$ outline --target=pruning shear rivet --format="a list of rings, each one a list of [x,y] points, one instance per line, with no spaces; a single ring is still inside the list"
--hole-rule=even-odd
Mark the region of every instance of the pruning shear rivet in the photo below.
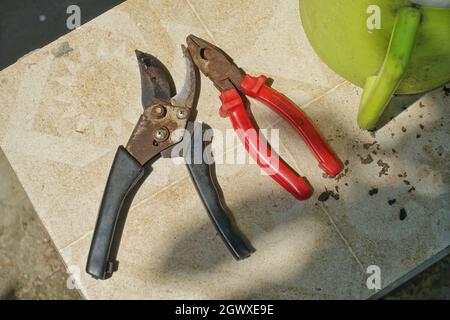
[[[176,114],[177,118],[181,120],[186,118],[187,117],[187,113],[186,110],[182,109],[179,109]]]
[[[155,140],[159,142],[162,142],[168,139],[169,135],[169,131],[167,128],[163,127],[156,130],[155,129],[154,136]]]
[[[166,109],[165,107],[161,105],[157,105],[152,109],[151,114],[152,116],[159,119],[164,117],[166,114]]]

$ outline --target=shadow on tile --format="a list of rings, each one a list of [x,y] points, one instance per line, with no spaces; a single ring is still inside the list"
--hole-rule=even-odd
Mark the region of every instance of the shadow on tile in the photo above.
[[[248,268],[252,268],[257,273],[268,274],[259,277],[252,274],[252,278],[261,279],[250,283],[246,280],[242,280],[246,285],[240,290],[236,290],[236,286],[231,290],[220,293],[220,298],[233,299],[281,298],[286,299],[313,298],[320,299],[343,297],[365,297],[368,293],[362,293],[360,282],[365,280],[360,268],[328,221],[318,205],[309,205],[302,211],[304,203],[294,200],[285,205],[286,199],[282,194],[275,198],[269,194],[259,194],[251,199],[246,199],[245,203],[234,204],[235,210],[245,212],[245,207],[252,207],[254,211],[249,211],[241,216],[239,223],[256,248],[254,255],[244,261],[237,261],[233,259],[218,235],[213,231],[209,221],[178,236],[175,243],[167,252],[156,273],[164,274],[170,279],[175,278],[188,279],[202,275],[221,274],[226,270],[237,274],[230,275],[230,283],[240,277],[247,277]],[[276,221],[266,212],[261,211],[257,208],[271,208],[276,204],[281,213]],[[277,252],[280,242],[292,239],[286,243],[286,251],[281,254]],[[255,266],[255,261],[265,262],[259,266]],[[340,266],[345,266],[345,271],[339,271]],[[271,252],[278,258],[271,258]],[[305,243],[301,233],[305,233]],[[187,216],[191,212],[182,212]],[[343,282],[350,284],[342,286]],[[296,271],[295,264],[300,270]]]
[[[387,107],[385,111],[378,122],[376,130],[380,130],[391,121],[405,111],[411,106],[427,94],[432,92],[436,90],[436,89],[428,92],[408,95],[396,95],[392,98]],[[444,92],[449,92],[447,86],[444,86]]]
[[[350,186],[344,186],[345,177],[341,177],[337,180],[327,179],[329,183],[339,185],[341,194],[340,201],[330,198],[324,205],[337,222],[338,226],[354,248],[364,267],[375,263],[380,265],[385,273],[383,286],[395,280],[437,251],[446,241],[445,227],[449,219],[436,213],[442,208],[449,208],[448,191],[439,194],[427,193],[425,189],[430,187],[427,176],[421,176],[411,172],[408,177],[399,172],[405,167],[411,168],[426,166],[441,175],[434,187],[438,188],[439,182],[443,186],[450,184],[450,171],[447,164],[450,156],[448,145],[430,146],[441,141],[437,140],[442,127],[447,127],[448,121],[435,110],[432,122],[429,118],[425,130],[430,129],[429,134],[415,122],[413,127],[396,135],[392,142],[380,146],[373,137],[374,143],[358,150],[352,150],[354,143],[352,134],[345,134],[340,137],[338,144],[356,152],[365,152],[373,155],[375,168],[378,158],[386,157],[390,159],[378,163],[379,169],[374,170],[376,176],[380,170],[380,180],[361,181],[358,177],[362,176],[370,169],[362,163],[353,167],[349,174],[355,177],[357,183],[349,182]],[[218,236],[207,245],[203,245],[211,234],[211,227],[205,224],[178,237],[176,244],[166,256],[160,271],[167,274],[183,274],[188,275],[211,272],[231,259],[223,244]],[[257,284],[242,292],[231,292],[225,295],[228,298],[264,298],[281,291],[277,288],[293,288],[278,298],[298,298],[305,294],[305,288],[299,289],[297,284],[317,275],[320,263],[331,263],[323,259],[330,249],[319,246],[308,260],[305,267],[281,282],[271,281],[268,275],[267,283]],[[348,276],[360,285],[340,287],[332,294],[337,296],[361,298],[368,297],[373,293],[365,288],[365,276],[359,267],[348,272],[354,273]],[[288,218],[270,229],[285,228],[291,224],[296,224],[310,214],[312,206],[303,213],[290,214]],[[320,123],[327,123],[331,129],[341,126],[332,114],[321,113]],[[255,199],[246,199],[246,203],[256,203],[264,207],[274,204],[267,195],[262,195]],[[407,146],[412,144],[416,147],[417,142],[428,138],[429,149],[422,145],[417,155],[411,155]],[[326,291],[318,284],[316,289],[305,295],[309,297],[329,298]],[[265,225],[264,216],[252,215],[253,221],[245,220],[244,225]],[[250,236],[253,241],[268,234],[261,229]],[[321,193],[320,184],[315,183],[316,188],[313,201],[318,202],[317,198]],[[336,268],[336,277],[340,277],[339,269],[348,267],[340,263]],[[328,280],[332,272],[323,275]],[[369,190],[375,190],[374,194],[370,195]],[[264,251],[264,246],[255,248]]]
[[[66,282],[68,276],[63,262],[44,227],[41,223],[33,207],[2,150],[0,149],[0,267],[0,300],[31,299],[81,299],[79,291],[67,289]]]
[[[422,93],[420,94],[398,96],[394,96],[388,105],[385,111],[378,122],[376,130],[380,130],[381,129],[396,117],[398,116],[416,102],[426,94]]]

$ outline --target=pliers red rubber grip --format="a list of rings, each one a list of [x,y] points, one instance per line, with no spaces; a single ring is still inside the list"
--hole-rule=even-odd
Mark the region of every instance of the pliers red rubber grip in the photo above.
[[[264,168],[269,175],[277,182],[298,199],[303,200],[311,196],[313,191],[306,179],[300,176],[280,159],[278,155],[274,154],[261,139],[264,139],[258,134],[253,134],[256,130],[245,108],[244,102],[236,89],[232,88],[221,93],[220,98],[223,104],[220,109],[221,116],[230,118],[238,136],[241,140],[249,154],[255,159],[260,167]],[[327,145],[310,121],[300,109],[282,94],[266,85],[267,76],[253,77],[246,74],[241,84],[245,94],[263,103],[285,119],[302,137],[319,162],[319,166],[330,176],[335,176],[341,171],[342,165]]]
[[[290,167],[274,152],[270,148],[264,138],[259,134],[246,109],[246,104],[243,99],[244,95],[254,98],[268,106],[290,124],[302,137],[319,162],[319,166],[328,176],[336,176],[342,169],[342,164],[319,134],[313,124],[297,106],[282,94],[268,86],[266,76],[254,77],[248,75],[236,66],[223,51],[202,39],[191,35],[187,40],[188,46],[194,61],[202,72],[213,81],[216,87],[221,91],[220,98],[222,102],[219,114],[223,117],[229,117],[238,136],[244,145],[247,151],[256,161],[258,165],[262,168],[277,182],[298,199],[303,200],[311,196],[313,191],[307,180],[299,175]]]

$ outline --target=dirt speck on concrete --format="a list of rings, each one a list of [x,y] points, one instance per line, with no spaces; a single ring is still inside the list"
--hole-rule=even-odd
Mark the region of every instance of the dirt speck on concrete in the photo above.
[[[389,199],[388,202],[389,205],[391,206],[395,204],[397,200],[395,199]]]
[[[62,43],[59,46],[51,51],[53,55],[55,58],[59,58],[68,54],[73,51],[73,48],[71,48],[69,43],[67,41]]]
[[[362,164],[369,164],[373,162],[374,160],[372,156],[370,155],[372,154],[369,154],[365,157],[364,157],[360,155],[357,156],[360,158]]]
[[[446,97],[448,97],[450,94],[450,87],[444,86],[443,90]]]
[[[401,208],[400,211],[399,218],[402,222],[403,221],[407,218],[407,213],[405,208]]]
[[[340,195],[337,193],[331,190],[326,190],[320,194],[318,198],[318,201],[323,202],[325,202],[331,198],[329,197],[335,198],[333,199],[338,200],[340,199]]]
[[[371,143],[365,143],[363,144],[363,148],[367,150],[371,148],[373,146],[377,144],[377,141],[375,141]]]
[[[384,175],[388,176],[388,172],[390,167],[388,163],[386,163],[381,160],[379,160],[378,162],[377,160],[377,165],[382,168],[381,169],[379,173],[379,177],[382,177]]]

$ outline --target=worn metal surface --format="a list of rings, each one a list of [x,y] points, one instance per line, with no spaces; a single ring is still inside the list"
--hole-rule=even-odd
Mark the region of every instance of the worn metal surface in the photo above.
[[[194,64],[190,55],[186,48],[182,46],[183,53],[186,60],[186,75],[184,85],[180,92],[177,96],[174,83],[169,71],[159,60],[151,55],[136,50],[136,55],[138,59],[141,74],[142,96],[142,102],[144,110],[127,144],[126,148],[141,165],[145,165],[149,160],[178,143],[183,139],[184,135],[179,132],[180,129],[185,129],[188,121],[197,103],[200,86],[200,80],[197,69]],[[170,153],[165,152],[163,156],[170,156]]]
[[[182,136],[175,134],[176,130],[185,128],[187,123],[187,119],[180,119],[176,116],[180,110],[188,113],[188,108],[178,107],[173,106],[168,103],[161,103],[147,108],[139,120],[127,144],[126,148],[141,165],[145,165],[148,161],[166,149],[181,141]],[[161,118],[152,114],[152,110],[163,107],[166,110],[165,115]],[[167,138],[159,140],[156,136],[157,131],[165,128],[168,132]]]
[[[230,89],[235,88],[242,93],[242,89],[240,85],[245,75],[245,72],[236,66],[233,61],[224,51],[208,42],[193,35],[188,35],[187,40],[188,48],[195,63],[204,75],[208,77],[214,84],[217,89],[221,91],[225,91]]]
[[[135,52],[137,57],[140,71],[142,96],[142,105],[144,109],[155,104],[160,100],[167,101],[176,94],[176,90],[175,85],[169,71],[167,69],[164,64],[160,62],[157,58],[149,54],[136,50]]]

